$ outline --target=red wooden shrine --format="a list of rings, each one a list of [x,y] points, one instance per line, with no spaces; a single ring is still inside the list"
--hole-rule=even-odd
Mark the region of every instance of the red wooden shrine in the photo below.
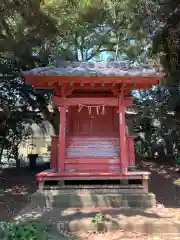
[[[131,177],[140,176],[148,176],[149,172],[129,171],[128,168],[135,165],[134,141],[132,136],[127,136],[125,112],[126,108],[133,106],[133,100],[130,94],[132,90],[136,90],[140,89],[145,90],[151,89],[153,85],[157,85],[163,75],[157,73],[152,67],[132,67],[129,62],[107,62],[89,63],[59,62],[56,66],[33,69],[24,73],[26,83],[31,85],[35,88],[50,89],[54,89],[54,95],[51,102],[59,108],[60,116],[59,134],[52,137],[51,149],[50,170],[37,174],[38,181],[56,178],[71,179],[84,177],[88,178],[116,178],[124,176]]]

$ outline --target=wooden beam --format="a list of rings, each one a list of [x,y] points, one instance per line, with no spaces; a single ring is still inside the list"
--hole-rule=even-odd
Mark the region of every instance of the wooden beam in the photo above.
[[[124,107],[129,108],[127,107],[132,107],[134,105],[133,100],[133,98],[132,97],[128,97],[123,99],[123,103]]]
[[[66,109],[65,104],[64,106],[60,106],[60,120],[59,133],[59,137],[58,154],[58,172],[63,173],[64,173],[65,165],[65,153],[66,143],[65,145],[66,141]]]
[[[73,85],[76,90],[81,90],[79,91],[86,90],[86,91],[89,90],[87,91],[92,90],[98,90],[96,91],[101,90],[99,91],[105,90],[103,91],[108,90],[106,91],[110,90],[109,91],[113,88],[115,88],[119,89],[118,86],[114,85],[115,86],[111,86],[116,83],[111,84],[113,83],[107,83],[103,85],[105,86],[102,86],[99,82],[95,83],[97,82],[92,82],[90,83],[74,83],[74,85]]]
[[[48,82],[57,83],[59,82],[64,83],[74,82],[75,83],[92,83],[90,82],[99,83],[120,83],[133,84],[133,83],[145,85],[149,84],[152,85],[157,85],[162,78],[163,77],[159,75],[157,76],[97,76],[99,77],[93,76],[25,76],[25,82],[28,84],[47,84],[48,86]]]
[[[80,179],[85,177],[87,181],[87,178],[92,179],[90,178],[99,179],[105,178],[103,179],[124,179],[122,178],[129,179],[148,179],[150,174],[149,172],[135,172],[131,171],[124,173],[114,173],[110,172],[98,173],[63,173],[63,174],[56,172],[57,173],[45,171],[43,172],[41,172],[36,175],[37,179],[42,181],[44,177],[44,179],[45,179],[49,177],[51,179],[58,177],[64,179],[71,179],[76,178]]]
[[[88,86],[87,88],[87,83],[79,83],[81,84],[73,83],[74,89],[85,90],[95,90],[93,89],[100,90],[110,90],[114,92],[116,89],[120,89],[116,86],[120,85],[117,83],[114,87],[111,83],[107,83],[103,85],[98,82],[93,86],[89,85]],[[66,85],[66,83],[58,82],[56,82],[50,85],[46,82],[41,82],[43,83],[36,82],[38,83],[33,83],[32,87],[36,89],[56,89],[56,86],[62,87],[64,84]],[[130,83],[126,85],[125,91],[129,92],[133,90],[148,90],[152,89],[152,85],[151,83],[147,84],[143,83],[136,84],[136,85]],[[109,85],[111,84],[111,86]]]
[[[86,98],[82,97],[76,98],[61,98],[57,96],[53,96],[55,97],[52,97],[52,101],[53,105],[60,106],[66,105],[69,106],[75,106],[80,104],[85,105],[102,105],[113,106],[118,107],[118,98],[113,97],[107,98]],[[128,97],[123,99],[123,104],[125,107],[129,107],[133,106],[133,101],[131,97]]]
[[[103,98],[115,97],[111,94],[113,93],[91,93],[93,92],[87,93],[80,93],[76,92],[78,93],[74,93],[69,97],[74,98],[80,98],[84,97],[89,98],[100,98],[98,97]],[[59,96],[58,94],[57,96]]]
[[[68,170],[72,170],[72,172],[77,170],[83,170],[80,172],[91,172],[93,170],[94,172],[98,172],[96,171],[100,170],[100,172],[106,172],[111,171],[111,172],[120,170],[120,163],[111,164],[107,163],[100,164],[91,162],[92,163],[87,164],[81,163],[82,164],[65,163],[65,169]]]
[[[55,95],[52,99],[53,104],[58,105],[56,106],[61,106],[65,105],[70,106],[75,106],[80,104],[87,105],[105,105],[114,106],[118,106],[118,99],[116,98],[60,98],[56,96]]]

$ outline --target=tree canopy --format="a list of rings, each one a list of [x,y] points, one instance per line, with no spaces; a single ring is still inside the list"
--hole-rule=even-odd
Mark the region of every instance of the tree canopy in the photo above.
[[[154,120],[160,121],[159,127],[156,126],[156,135],[150,131],[146,131],[146,136],[144,142],[152,141],[159,136],[167,143],[167,138],[171,135],[178,147],[179,115],[179,73],[180,51],[179,36],[180,9],[178,0],[150,0],[146,1],[140,0],[46,0],[4,0],[0,5],[1,10],[0,23],[0,79],[1,89],[0,93],[1,109],[2,114],[0,115],[1,121],[0,128],[2,137],[7,139],[11,132],[19,132],[20,136],[23,136],[24,127],[26,122],[35,122],[40,123],[44,119],[50,122],[54,129],[55,133],[58,133],[58,109],[50,110],[50,98],[52,93],[47,91],[34,90],[31,86],[26,85],[22,76],[22,71],[36,67],[49,65],[58,58],[62,60],[79,61],[97,61],[104,52],[110,61],[124,59],[129,59],[133,61],[142,62],[152,61],[156,63],[161,63],[166,74],[163,83],[164,87],[155,91],[142,93],[145,100],[138,100],[138,109],[145,123],[145,115],[152,114],[151,128]],[[174,129],[170,128],[165,123],[167,119],[171,119],[173,123]],[[154,108],[148,108],[149,103],[153,104]],[[175,111],[175,115],[168,114]],[[8,126],[9,131],[5,131]],[[22,112],[21,116],[18,112]],[[167,131],[169,135],[165,135]]]

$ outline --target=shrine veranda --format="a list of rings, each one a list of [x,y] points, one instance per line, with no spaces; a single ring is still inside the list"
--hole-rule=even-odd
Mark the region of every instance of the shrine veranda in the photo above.
[[[74,185],[82,187],[86,184],[86,188],[102,188],[103,185],[120,189],[127,191],[131,190],[136,191],[148,192],[148,187],[149,172],[133,170],[135,163],[134,141],[133,136],[128,136],[126,130],[126,123],[125,112],[126,108],[133,107],[133,99],[131,95],[131,90],[147,90],[151,89],[153,85],[158,85],[162,75],[155,67],[148,65],[134,67],[129,61],[122,61],[118,62],[99,62],[95,63],[83,62],[58,62],[53,66],[44,67],[24,72],[25,82],[38,89],[52,89],[54,93],[52,100],[52,104],[58,107],[60,113],[59,134],[56,136],[52,136],[51,147],[50,169],[37,174],[37,181],[42,189],[46,181],[54,181],[58,182],[58,186],[70,188]]]

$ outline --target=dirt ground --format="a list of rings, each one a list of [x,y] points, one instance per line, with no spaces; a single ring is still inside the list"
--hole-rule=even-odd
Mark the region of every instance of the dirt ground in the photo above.
[[[36,191],[36,185],[35,172],[31,172],[27,169],[23,169],[17,170],[14,168],[10,169],[6,169],[0,170],[0,220],[10,220],[22,209],[27,205],[29,197],[32,194]]]
[[[154,159],[154,161],[142,161],[141,164],[141,168],[150,172],[151,174],[150,180],[149,183],[149,192],[153,192],[156,196],[156,198],[157,202],[167,208],[171,208],[180,209],[180,201],[177,200],[179,199],[175,199],[175,195],[180,199],[180,195],[177,196],[178,193],[175,191],[174,184],[173,182],[178,179],[180,179],[180,167],[179,167],[167,164],[169,163],[162,164],[158,160],[157,163]]]
[[[88,234],[88,235],[84,233],[80,234],[79,233],[79,238],[78,240],[114,240],[176,240],[174,239],[179,240],[180,238],[179,236],[155,235],[149,235],[132,232],[130,233],[125,233],[122,231],[117,231],[109,233],[92,234]]]
[[[16,215],[27,205],[29,201],[29,197],[36,191],[36,181],[35,176],[38,171],[34,172],[27,169],[22,169],[18,170],[14,169],[6,169],[4,170],[0,170],[0,220],[10,220]],[[141,167],[145,170],[151,171],[151,179],[149,185],[149,191],[155,193],[159,206],[167,208],[176,214],[180,215],[180,206],[179,202],[175,198],[175,194],[173,185],[173,181],[179,177],[180,179],[180,170],[175,166],[170,166],[167,164],[163,164],[157,163],[150,161],[141,161]],[[136,233],[131,233],[124,235],[123,231],[117,231],[112,233],[110,238],[109,233],[99,234],[87,234],[81,233],[79,239],[95,240],[105,239],[112,239],[116,240],[121,239],[127,240],[128,239],[165,239],[180,239],[176,237],[170,238],[166,236],[151,236],[151,238],[148,236]]]

